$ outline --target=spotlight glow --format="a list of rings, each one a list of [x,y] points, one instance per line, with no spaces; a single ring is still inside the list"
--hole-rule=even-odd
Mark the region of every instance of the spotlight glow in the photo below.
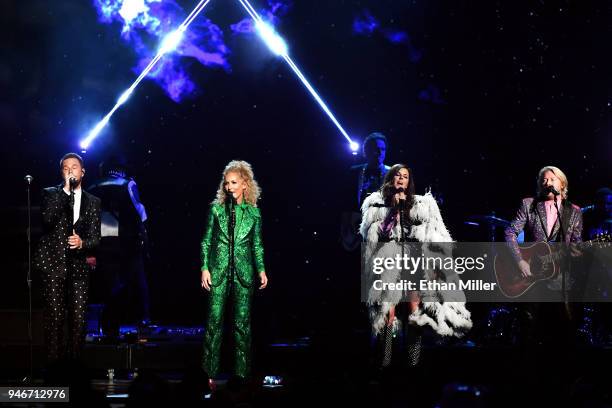
[[[179,28],[168,35],[164,39],[160,48],[159,53],[162,55],[173,51],[177,48],[181,41],[183,36],[184,30],[183,28]]]
[[[347,140],[350,144],[354,142],[352,140],[331,111],[325,103],[300,70],[290,57],[287,55],[283,57],[287,63],[298,77],[320,106],[336,126],[341,133]]]
[[[272,26],[264,22],[248,0],[238,0],[255,23],[256,30],[262,39],[274,54],[283,58],[322,109],[349,143],[354,155],[360,146],[352,140],[331,111],[289,55],[287,44],[281,36],[276,32]],[[81,148],[85,150],[101,132],[117,109],[126,102],[139,84],[150,72],[164,55],[173,51],[180,45],[184,32],[211,0],[201,0],[179,27],[164,38],[157,53],[128,89],[122,93],[113,107],[80,143]],[[145,0],[125,0],[120,12],[128,20],[134,18],[148,9]]]
[[[253,7],[248,0],[238,0],[243,7],[253,20],[260,35],[272,51],[283,58],[323,110],[349,143],[352,150],[353,141],[344,129],[331,111],[301,71],[288,54],[288,49],[286,44],[282,38],[275,32],[273,28],[266,24]]]
[[[81,149],[87,149],[92,142],[100,133],[107,124],[114,113],[122,104],[126,102],[129,97],[139,84],[149,73],[166,53],[173,51],[179,45],[184,33],[190,25],[211,0],[201,0],[178,28],[167,36],[162,43],[158,52],[128,89],[119,98],[117,102],[114,106],[107,114],[89,133],[86,138],[80,142]],[[124,12],[131,14],[142,12],[138,1],[133,0],[129,3],[133,6]]]
[[[80,142],[80,147],[85,150],[88,148],[91,143],[98,135],[105,126],[106,126],[110,119],[110,115],[107,115],[100,121],[98,123],[89,133],[87,137]]]
[[[271,51],[278,56],[284,56],[288,55],[288,48],[286,43],[283,38],[278,35],[271,26],[267,24],[261,20],[255,22],[256,29],[260,36],[266,44]]]
[[[117,105],[123,105],[129,98],[130,97],[133,90],[133,88],[129,88],[121,95],[117,101]]]
[[[148,7],[146,5],[144,0],[125,0],[122,4],[119,13],[125,20],[129,21],[135,18],[140,14],[147,11]]]

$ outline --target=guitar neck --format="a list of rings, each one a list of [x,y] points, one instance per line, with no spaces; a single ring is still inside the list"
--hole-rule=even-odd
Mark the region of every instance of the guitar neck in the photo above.
[[[565,251],[557,250],[547,255],[541,257],[542,261],[546,262],[550,262],[557,261],[565,255]],[[591,247],[594,243],[602,241],[601,238],[597,238],[588,241],[573,243],[570,244],[574,245],[577,249],[581,250],[587,247]]]

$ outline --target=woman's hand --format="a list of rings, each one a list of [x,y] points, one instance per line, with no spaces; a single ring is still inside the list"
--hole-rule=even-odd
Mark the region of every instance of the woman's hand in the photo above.
[[[207,270],[202,270],[201,273],[201,285],[205,290],[210,291],[211,283],[211,276],[209,271]]]
[[[394,202],[396,205],[400,203],[401,200],[406,200],[406,196],[405,192],[399,192],[394,195]]]
[[[267,275],[266,275],[265,271],[263,271],[259,273],[261,284],[259,288],[259,289],[263,289],[267,287],[268,281]]]

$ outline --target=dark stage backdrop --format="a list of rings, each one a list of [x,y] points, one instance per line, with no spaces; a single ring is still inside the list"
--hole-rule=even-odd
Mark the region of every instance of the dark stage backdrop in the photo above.
[[[609,11],[605,2],[385,1],[319,1],[294,1],[277,26],[290,45],[291,54],[352,136],[360,140],[371,131],[380,130],[389,137],[388,163],[407,162],[414,170],[418,194],[430,185],[443,199],[442,212],[456,240],[478,240],[484,237],[462,226],[468,215],[495,213],[509,219],[520,199],[533,193],[538,169],[550,164],[563,168],[570,180],[570,198],[580,205],[590,204],[596,188],[610,184],[610,88]],[[153,248],[150,269],[153,297],[153,316],[157,321],[191,324],[203,323],[205,299],[199,287],[199,245],[208,206],[214,196],[224,165],[233,158],[250,161],[263,190],[262,207],[269,288],[257,298],[258,317],[270,331],[304,333],[329,316],[341,316],[358,301],[359,257],[343,253],[339,245],[339,213],[346,184],[354,182],[344,176],[348,167],[359,160],[351,155],[345,141],[283,62],[272,58],[258,39],[235,36],[227,29],[224,39],[232,51],[228,58],[232,70],[210,69],[194,63],[186,69],[199,88],[198,94],[175,104],[155,82],[145,80],[86,154],[87,183],[96,179],[98,162],[115,153],[127,157],[148,211]],[[58,182],[58,160],[64,152],[78,150],[78,140],[134,79],[135,54],[119,37],[120,26],[100,24],[91,1],[8,1],[0,2],[0,121],[3,144],[0,161],[5,184],[2,196],[1,308],[25,306],[25,174],[34,175],[33,202],[37,207],[41,188]],[[225,30],[244,16],[236,3],[216,0],[203,13]],[[353,23],[369,13],[380,25],[370,33],[356,33]],[[196,2],[178,1],[187,10]],[[404,33],[401,42],[392,33]]]

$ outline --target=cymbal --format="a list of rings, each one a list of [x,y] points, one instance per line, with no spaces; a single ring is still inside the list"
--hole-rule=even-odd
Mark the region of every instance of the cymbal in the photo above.
[[[506,228],[510,225],[510,222],[504,219],[491,215],[473,215],[468,217],[469,222],[465,222],[471,225],[482,223],[483,224],[488,224],[491,226]]]

